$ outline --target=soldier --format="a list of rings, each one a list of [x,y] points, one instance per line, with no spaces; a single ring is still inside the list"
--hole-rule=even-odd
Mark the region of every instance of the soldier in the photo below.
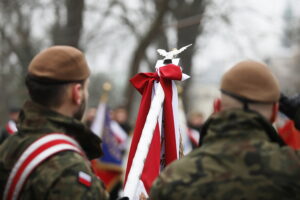
[[[24,104],[20,114],[18,126],[18,132],[7,139],[0,147],[0,191],[1,199],[28,199],[32,200],[39,199],[107,199],[108,197],[101,181],[92,172],[89,159],[97,158],[101,155],[102,151],[100,146],[101,140],[80,122],[85,109],[85,104],[88,98],[88,88],[90,71],[82,52],[75,48],[67,46],[53,46],[41,52],[34,57],[29,66],[26,81],[26,85],[31,99]]]
[[[218,112],[212,115],[204,124],[200,140],[201,146],[180,160],[174,162],[161,173],[153,185],[150,196],[154,200],[170,199],[174,200],[179,199],[193,200],[208,199],[299,199],[300,183],[300,161],[299,154],[284,144],[271,124],[275,120],[278,109],[278,102],[280,95],[278,81],[264,64],[252,61],[243,61],[236,65],[223,75],[221,83],[221,98],[215,106]]]

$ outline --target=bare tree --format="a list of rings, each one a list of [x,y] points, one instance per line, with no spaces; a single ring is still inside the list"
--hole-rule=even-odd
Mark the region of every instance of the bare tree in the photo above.
[[[153,45],[160,48],[165,48],[169,47],[169,46],[165,30],[169,26],[174,26],[177,33],[177,46],[180,47],[189,44],[195,44],[198,37],[201,33],[203,24],[202,21],[206,6],[208,4],[206,0],[190,1],[180,0],[182,1],[168,0],[170,1],[162,0],[154,1],[156,8],[157,12],[152,24],[148,30],[142,38],[138,41],[138,45],[135,50],[131,61],[130,68],[129,78],[135,75],[139,70],[140,65],[143,60],[150,64],[153,64],[153,61],[149,61],[145,53],[148,48]],[[184,71],[189,74],[190,74],[192,67],[192,61],[193,55],[195,51],[195,45],[188,52],[184,54],[184,59],[182,59],[182,64],[185,68]],[[127,106],[129,112],[132,108],[134,90],[133,87],[128,84],[126,88],[125,95],[128,99]],[[167,16],[175,21],[170,22],[165,19],[166,15]],[[185,83],[185,89],[188,88],[189,82]],[[187,102],[187,95],[185,95],[185,99]],[[132,25],[131,29],[135,27]]]
[[[2,38],[2,44],[6,44],[7,49],[6,50],[17,57],[18,64],[21,68],[21,72],[23,75],[31,59],[35,52],[35,50],[31,42],[31,30],[30,25],[32,20],[32,16],[27,12],[31,5],[25,5],[18,1],[4,1],[0,7],[1,11],[1,17],[2,19],[0,27],[0,31]]]
[[[27,95],[24,85],[24,77],[27,72],[27,68],[34,55],[39,51],[46,46],[49,46],[49,40],[45,39],[41,40],[35,36],[33,31],[36,20],[40,23],[44,20],[34,18],[34,13],[48,9],[44,4],[34,0],[25,0],[21,1],[13,0],[9,1],[0,1],[0,11],[1,15],[0,26],[1,52],[0,50],[1,67],[0,81],[1,87],[1,102],[0,110],[1,116],[4,116],[8,108],[12,104],[16,104],[20,106],[23,102]],[[47,33],[54,40],[50,40],[50,44],[63,44],[78,47],[83,22],[84,0],[66,0],[61,3],[56,2],[56,9],[53,9],[53,15],[56,19],[52,29],[52,23],[46,24],[52,32]],[[55,15],[62,9],[66,10],[66,14]],[[0,118],[0,120],[5,120],[5,116]],[[65,23],[57,23],[59,22],[67,22]],[[9,83],[12,79],[13,83]]]
[[[190,44],[194,44],[188,51],[184,52],[183,56],[181,60],[182,65],[184,68],[184,72],[191,75],[193,64],[192,66],[192,61],[195,51],[197,47],[195,46],[198,36],[201,35],[203,28],[203,23],[204,14],[208,3],[206,0],[202,0],[186,1],[182,0],[180,1],[176,1],[175,5],[172,10],[172,15],[176,18],[177,22],[177,37],[178,39],[177,46],[180,47]],[[189,79],[183,83],[183,99],[185,110],[189,110],[187,102],[189,102],[188,89],[190,85],[190,81]]]
[[[287,2],[283,15],[284,31],[282,37],[282,44],[285,48],[290,49],[291,52],[289,57],[283,58],[280,60],[273,59],[271,63],[276,65],[285,66],[283,72],[276,74],[279,78],[283,92],[291,95],[299,92],[300,88],[300,82],[298,74],[300,73],[300,39],[299,35],[300,31],[300,18],[298,17],[293,9],[291,2]],[[295,51],[291,51],[292,48]],[[277,69],[278,70],[281,68]]]
[[[130,68],[129,77],[132,77],[138,72],[141,61],[144,59],[146,50],[154,39],[159,35],[162,30],[162,26],[164,17],[168,10],[169,0],[159,0],[157,6],[157,12],[155,17],[147,32],[145,34],[140,40],[134,52],[133,57],[130,64]],[[127,106],[126,106],[129,111],[131,110],[133,99],[133,95],[134,91],[130,84],[126,87],[125,95],[128,99],[127,100]]]
[[[111,45],[113,50],[118,50],[117,46],[118,42],[112,45],[112,40],[123,34],[134,35],[137,44],[132,52],[132,57],[129,63],[129,73],[128,78],[134,76],[140,69],[141,63],[145,63],[152,67],[156,58],[149,56],[149,49],[165,48],[169,47],[166,29],[171,26],[177,33],[178,41],[176,42],[178,47],[191,43],[195,44],[196,39],[201,32],[202,16],[206,4],[204,0],[197,1],[185,0],[178,1],[172,0],[157,0],[149,1],[143,0],[139,9],[133,10],[129,5],[120,0],[106,1],[106,6],[103,10],[99,3],[98,7],[93,6],[98,3],[96,1],[87,9],[85,0],[69,0],[50,2],[42,2],[34,0],[25,0],[21,1],[13,0],[4,0],[0,2],[1,19],[0,22],[1,48],[1,69],[2,71],[13,64],[15,70],[11,73],[20,77],[20,90],[24,91],[23,79],[27,66],[34,55],[43,48],[52,44],[60,44],[73,46],[86,49],[90,45],[94,48],[100,44]],[[87,33],[83,30],[84,18],[85,14],[92,12],[97,13],[101,9],[102,16],[92,31]],[[194,47],[184,54],[182,61],[186,73],[191,72],[192,64],[191,60],[195,51]],[[130,111],[132,107],[134,88],[128,83],[125,88],[124,95],[127,99],[127,106]],[[36,24],[43,21],[43,30],[45,36],[36,37],[34,30]],[[34,15],[37,11],[41,12],[46,11],[52,16],[45,22]],[[114,52],[110,54],[105,54],[107,59],[116,59],[117,53]],[[106,26],[102,27],[102,24],[109,24],[112,20],[120,22],[112,26]],[[1,81],[7,80],[8,74],[2,72]],[[132,20],[132,15],[139,14],[139,20]],[[116,8],[121,8],[121,12],[115,13]],[[127,29],[115,29],[121,26]],[[23,97],[17,97],[22,101]],[[84,37],[82,41],[83,31],[84,33]],[[143,29],[140,28],[142,23]]]
[[[83,24],[84,4],[84,0],[65,0],[65,5],[61,5],[61,3],[59,2],[55,2],[55,12],[57,17],[52,29],[53,44],[60,45],[68,45],[76,47],[79,47],[79,43]],[[65,22],[62,22],[61,18],[61,7],[64,6],[66,10],[66,18]]]

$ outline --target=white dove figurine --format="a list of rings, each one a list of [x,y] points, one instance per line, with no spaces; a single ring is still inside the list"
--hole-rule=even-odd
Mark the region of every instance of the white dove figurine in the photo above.
[[[193,44],[189,44],[189,45],[183,47],[178,50],[179,49],[174,49],[171,51],[167,52],[166,50],[162,49],[157,49],[157,51],[160,55],[165,57],[164,60],[169,59],[173,60],[171,59],[173,59],[179,54],[185,50],[190,46]]]

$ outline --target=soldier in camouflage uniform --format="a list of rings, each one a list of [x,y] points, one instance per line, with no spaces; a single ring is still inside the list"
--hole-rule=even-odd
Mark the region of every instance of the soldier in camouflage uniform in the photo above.
[[[27,148],[39,139],[52,133],[57,133],[64,134],[69,138],[74,139],[79,145],[75,147],[81,151],[81,154],[70,150],[61,151],[44,160],[33,170],[25,181],[19,194],[18,199],[30,200],[51,199],[70,199],[74,200],[79,199],[108,199],[108,195],[103,186],[102,181],[97,178],[93,173],[90,164],[89,159],[98,158],[103,153],[100,146],[101,140],[80,122],[85,108],[85,103],[88,97],[87,86],[88,88],[88,79],[90,72],[82,52],[72,47],[64,46],[54,46],[43,51],[36,56],[29,65],[28,74],[26,78],[26,84],[30,94],[31,100],[25,103],[21,112],[18,125],[18,132],[3,143],[0,148],[0,199],[2,199],[8,182],[8,178],[20,157]]]
[[[200,142],[201,146],[186,156],[170,165],[161,173],[152,186],[150,198],[154,200],[171,200],[228,199],[300,199],[300,160],[299,153],[286,146],[272,126],[278,109],[278,102],[280,94],[277,81],[268,68],[263,64],[252,61],[245,61],[239,63],[224,74],[221,84],[221,99],[215,105],[216,113],[210,117],[203,127]]]

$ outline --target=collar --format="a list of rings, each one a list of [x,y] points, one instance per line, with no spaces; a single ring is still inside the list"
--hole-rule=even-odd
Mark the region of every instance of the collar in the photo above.
[[[20,113],[18,128],[20,135],[33,134],[44,134],[57,132],[58,133],[64,133],[74,138],[80,145],[85,152],[88,158],[92,159],[100,157],[102,154],[101,143],[101,139],[94,134],[91,130],[78,120],[71,117],[65,116],[63,115],[31,101],[27,101],[24,105]]]
[[[224,139],[229,138],[234,140],[236,138],[241,138],[250,139],[254,138],[262,140],[268,140],[277,143],[281,146],[285,146],[286,145],[277,132],[269,122],[262,116],[257,112],[251,110],[235,109],[232,109],[224,111],[215,114],[210,117],[203,126],[201,134],[199,143],[200,145],[224,138]]]

